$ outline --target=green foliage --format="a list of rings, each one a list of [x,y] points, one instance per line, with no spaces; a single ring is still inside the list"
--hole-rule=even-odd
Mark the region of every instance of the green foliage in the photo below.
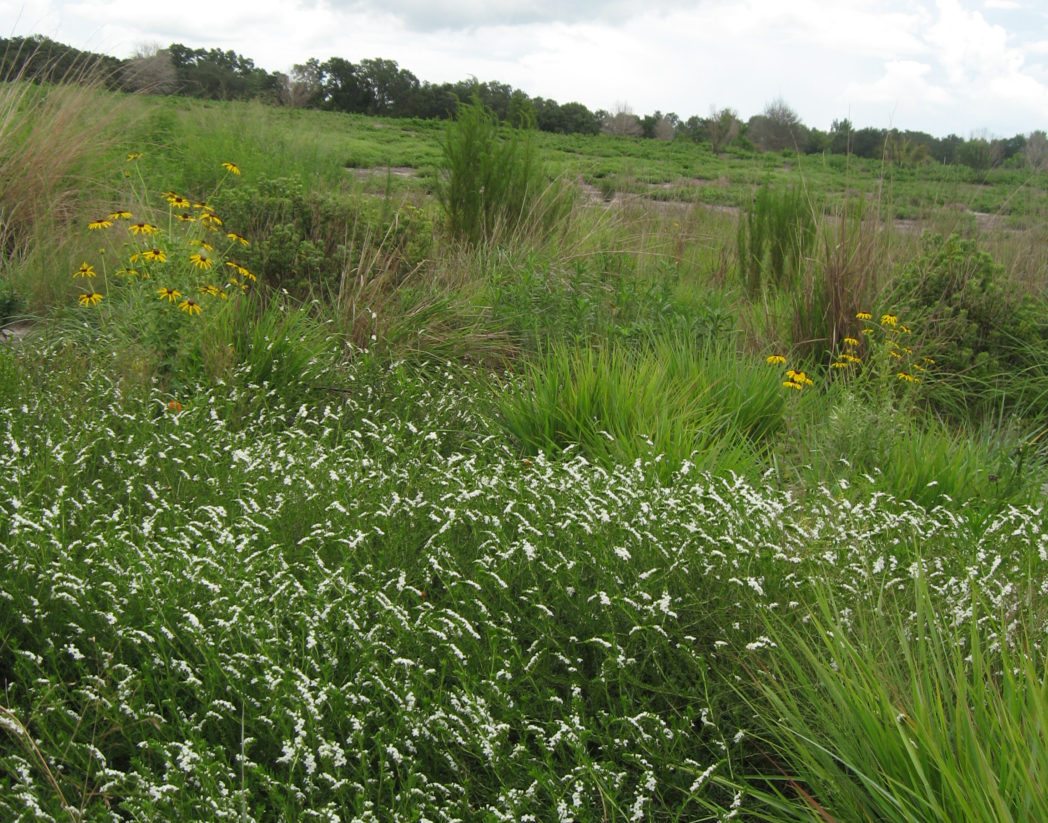
[[[814,611],[812,631],[773,632],[777,653],[769,656],[770,668],[752,672],[763,699],[756,708],[773,768],[765,777],[774,791],[761,793],[766,806],[757,819],[773,821],[874,820],[906,823],[1038,820],[1048,815],[1048,804],[1039,779],[1048,767],[1048,750],[1040,743],[1048,718],[1048,686],[1044,654],[1021,624],[1016,628],[996,605],[998,594],[976,580],[969,581],[967,629],[958,629],[925,570],[915,582],[916,602],[912,614],[885,591],[883,609],[865,611],[856,618],[824,593]],[[988,631],[1001,639],[999,643],[986,642]]]
[[[758,190],[751,205],[739,222],[738,235],[738,259],[743,281],[752,296],[768,285],[780,287],[793,285],[801,275],[805,258],[811,253],[815,243],[818,211],[804,192],[798,189],[775,190],[769,186],[764,186]]]
[[[1048,353],[1048,303],[1023,293],[1011,286],[1003,268],[971,238],[930,234],[923,236],[920,254],[903,268],[893,283],[894,299],[918,319],[928,354],[934,356],[946,396],[940,397],[940,407],[955,413],[978,416],[993,410],[998,403],[1033,411],[1028,401],[1041,398],[1048,387],[1041,381],[1007,379],[1007,375],[1041,376]],[[950,398],[963,397],[963,404]]]
[[[538,154],[533,132],[529,130],[500,128],[497,116],[477,99],[469,104],[460,104],[455,120],[449,123],[445,137],[443,163],[436,182],[436,192],[444,211],[452,235],[472,245],[504,238],[547,234],[572,207],[567,188],[547,182]]]
[[[427,212],[408,203],[397,206],[387,199],[378,200],[359,195],[311,190],[294,178],[267,178],[263,175],[258,181],[223,190],[213,199],[216,206],[256,239],[252,247],[244,250],[245,261],[271,286],[302,295],[312,292],[327,296],[337,294],[340,281],[360,247],[368,243],[373,253],[381,256],[381,269],[399,279],[418,266],[430,254],[432,241],[432,222]]]
[[[498,420],[527,453],[578,450],[588,458],[609,462],[659,459],[661,473],[676,471],[686,460],[708,470],[750,472],[755,468],[754,455],[766,447],[783,424],[784,398],[775,373],[757,366],[741,370],[732,352],[673,337],[654,339],[650,347],[637,349],[614,344],[598,348],[554,344],[546,355],[525,369],[522,380],[503,385],[498,402]]]

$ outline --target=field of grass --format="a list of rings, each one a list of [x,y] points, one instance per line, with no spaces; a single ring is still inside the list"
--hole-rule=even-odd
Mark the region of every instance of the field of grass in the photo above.
[[[691,144],[594,137],[467,133],[451,125],[5,84],[0,87],[0,325],[19,335],[0,346],[0,813],[8,820],[704,821],[1027,821],[1048,819],[1048,509],[1048,174],[933,167],[902,169],[839,158],[711,154]],[[487,162],[523,181],[485,203]]]

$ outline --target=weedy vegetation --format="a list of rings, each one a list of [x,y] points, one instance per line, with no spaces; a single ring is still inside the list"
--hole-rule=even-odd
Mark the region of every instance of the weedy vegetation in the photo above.
[[[975,194],[948,170],[709,150],[693,144],[545,134],[502,125],[475,100],[449,125],[113,94],[89,83],[36,86],[11,77],[0,86],[0,325],[19,334],[0,345],[0,809],[6,820],[703,821],[1021,821],[1046,819],[1048,655],[1048,303],[1045,174],[985,171],[972,210],[1009,216],[980,229],[942,206]]]

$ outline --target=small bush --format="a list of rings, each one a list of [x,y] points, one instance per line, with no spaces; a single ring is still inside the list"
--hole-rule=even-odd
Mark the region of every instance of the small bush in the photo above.
[[[436,180],[436,193],[445,212],[450,234],[472,245],[490,241],[500,236],[516,236],[548,232],[572,206],[565,187],[549,184],[541,165],[531,131],[523,129],[502,129],[494,112],[475,98],[471,104],[460,104],[455,120],[448,123],[444,146],[442,169]]]
[[[899,275],[893,288],[896,305],[909,310],[924,331],[926,351],[935,357],[944,391],[939,408],[959,416],[981,415],[1001,405],[1034,411],[1028,401],[1032,398],[1043,399],[1047,385],[1031,386],[1029,378],[1043,372],[1043,364],[1048,356],[1048,306],[1041,300],[1020,294],[1010,287],[1003,267],[978,248],[976,241],[954,234],[947,237],[931,233],[922,238],[921,253]],[[1016,381],[1007,376],[1022,374],[1027,379]]]
[[[764,285],[786,286],[795,282],[801,273],[803,260],[812,252],[816,237],[816,211],[806,195],[798,189],[787,189],[779,193],[766,185],[758,191],[750,208],[740,220],[737,239],[740,274],[751,294],[758,294]]]

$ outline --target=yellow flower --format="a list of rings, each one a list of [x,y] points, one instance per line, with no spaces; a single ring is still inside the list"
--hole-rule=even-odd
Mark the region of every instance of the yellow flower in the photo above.
[[[254,282],[258,281],[257,280],[256,276],[245,267],[233,261],[226,261],[226,266],[227,266],[233,269],[242,276]]]
[[[132,268],[120,268],[114,272],[116,276],[127,277],[133,277],[139,275],[139,270]]]
[[[129,230],[136,235],[151,235],[159,233],[158,227],[152,224],[141,222],[129,225]]]
[[[77,271],[73,275],[74,278],[86,277],[91,277],[95,276],[95,271],[91,265],[86,262],[83,262]]]
[[[110,213],[107,218],[111,220],[130,219],[132,216],[132,212],[125,210],[118,210]]]
[[[896,326],[898,321],[897,316],[890,314],[886,314],[881,315],[880,321],[881,325]]]
[[[201,210],[209,212],[213,212],[214,210],[212,207],[204,203],[197,202],[192,204],[192,208],[197,210]]]
[[[224,169],[233,174],[239,176],[241,172],[238,166],[231,162],[226,161],[221,164]]]
[[[935,360],[929,357],[922,357],[922,361],[928,364],[933,365],[935,364]]]
[[[854,364],[850,361],[837,360],[831,364],[832,368],[838,368],[836,369],[844,368],[848,368]]]
[[[127,154],[127,161],[132,162],[138,159],[142,156],[142,152],[135,152]]]
[[[78,304],[85,306],[91,306],[96,305],[102,301],[103,295],[99,293],[91,291],[92,292],[82,292],[78,297]]]
[[[918,378],[905,372],[899,372],[897,376],[898,379],[913,383],[920,382],[920,378]]]
[[[850,337],[845,337],[842,342],[848,347],[856,347],[859,345],[859,341],[857,339]]]
[[[249,241],[241,235],[237,233],[233,232],[229,232],[226,236],[230,239],[240,243],[242,245],[247,246],[249,245]]]
[[[191,214],[186,212],[182,212],[177,215],[177,219],[182,222],[195,222],[196,218]]]
[[[841,355],[841,359],[850,363],[862,363],[862,358],[853,355],[849,353],[844,353]]]
[[[91,221],[88,225],[88,230],[98,230],[108,228],[113,225],[113,220],[106,218],[102,218]]]
[[[216,216],[213,212],[205,211],[199,218],[200,222],[211,228],[222,225],[222,220]]]
[[[213,266],[213,261],[209,258],[198,253],[192,253],[190,257],[191,262],[200,269],[208,270]]]
[[[766,358],[766,363],[770,365],[783,364],[786,362],[786,357],[779,355],[771,355]]]
[[[174,302],[177,298],[183,296],[176,289],[165,287],[157,290],[158,296],[162,299],[167,298],[170,302]]]
[[[813,385],[813,381],[802,371],[796,371],[791,369],[787,371],[787,375],[792,381],[802,385]]]
[[[873,316],[868,312],[861,311],[856,314],[856,318],[860,320],[870,320]]]
[[[799,383],[795,382],[791,380],[787,380],[781,384],[785,387],[792,388],[798,390],[803,390],[803,385]]]
[[[143,252],[142,257],[149,261],[160,262],[166,262],[166,253],[162,250],[157,248],[153,248]]]
[[[200,305],[191,299],[186,299],[179,303],[179,309],[191,315],[200,313],[201,309]]]
[[[191,207],[191,202],[187,199],[179,195],[172,193],[172,196],[167,198],[168,203],[175,208],[180,209],[186,209]]]
[[[213,246],[206,242],[201,239],[192,239],[189,241],[191,245],[197,246],[206,251],[213,251]]]

